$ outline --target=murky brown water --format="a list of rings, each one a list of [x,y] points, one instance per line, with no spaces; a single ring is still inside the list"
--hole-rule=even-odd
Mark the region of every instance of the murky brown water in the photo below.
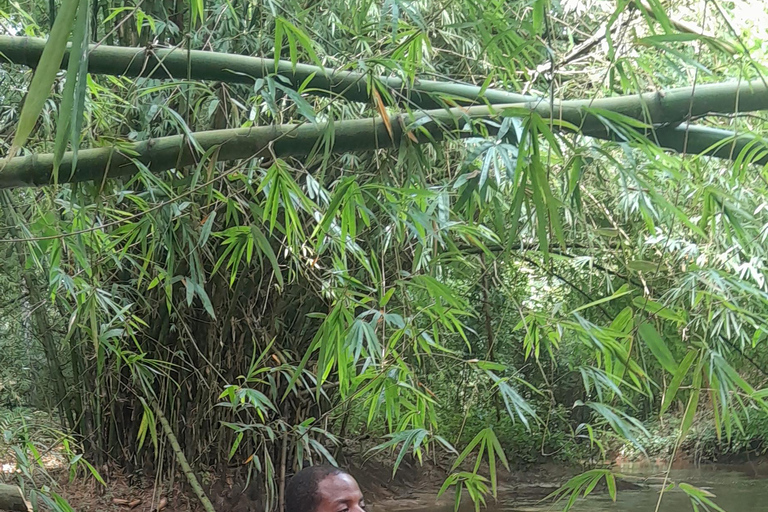
[[[689,484],[715,495],[712,500],[727,512],[768,512],[768,463],[759,465],[710,465],[697,468],[673,469],[670,474],[670,482]],[[664,480],[664,469],[657,467],[642,467],[622,466],[615,471],[627,476],[627,480],[640,484],[643,488],[630,490],[619,490],[616,503],[604,493],[597,493],[578,501],[572,510],[576,512],[655,512],[659,495]],[[500,491],[498,502],[489,501],[486,512],[557,512],[563,510],[565,503],[542,503],[520,497],[520,492],[505,494]],[[689,497],[679,488],[664,493],[659,512],[694,512]],[[453,505],[430,506],[423,500],[415,500],[410,503],[403,503],[391,510],[425,512],[453,512]],[[461,512],[474,512],[474,508],[469,502],[461,507]],[[547,494],[548,489],[539,489],[539,495]],[[706,512],[705,508],[700,507],[699,512]],[[555,485],[549,490],[556,490]]]
[[[672,470],[669,477],[672,482],[678,483],[683,482],[705,490],[715,495],[712,500],[727,512],[768,512],[768,479],[761,468],[746,466],[708,466],[692,469],[678,469]],[[635,481],[643,483],[647,488],[636,490],[620,490],[614,504],[607,495],[599,494],[579,501],[572,510],[578,512],[655,512],[664,476],[663,471],[646,468],[621,467],[618,471]],[[555,512],[563,509],[564,504],[525,504],[501,499],[498,504],[489,508],[496,512],[530,511],[543,512]],[[694,510],[688,496],[679,489],[664,492],[659,512],[685,512]],[[700,508],[701,512],[707,509]]]

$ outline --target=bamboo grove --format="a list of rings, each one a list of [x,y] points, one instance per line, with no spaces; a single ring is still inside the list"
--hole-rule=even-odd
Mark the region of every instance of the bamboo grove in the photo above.
[[[281,510],[286,477],[304,465],[324,460],[347,464],[379,452],[395,454],[394,471],[404,461],[447,456],[450,469],[444,488],[467,494],[479,505],[497,492],[497,469],[519,462],[498,427],[522,428],[543,454],[552,443],[601,456],[618,442],[643,452],[650,418],[677,418],[676,450],[681,448],[695,423],[711,420],[726,445],[765,404],[768,209],[764,110],[768,110],[762,31],[732,22],[740,2],[593,1],[588,11],[571,1],[321,0],[313,3],[227,0],[64,0],[2,4],[2,121],[3,291],[8,339],[30,331],[40,354],[39,386],[93,466],[182,474],[208,511],[220,508],[200,475],[230,471],[249,482],[259,510]],[[562,497],[588,493],[601,478],[616,492],[611,472],[592,469],[563,488]],[[355,441],[364,453],[353,455],[343,447]]]

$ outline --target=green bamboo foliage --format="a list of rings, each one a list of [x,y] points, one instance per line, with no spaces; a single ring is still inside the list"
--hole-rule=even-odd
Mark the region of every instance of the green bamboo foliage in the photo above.
[[[72,46],[56,64],[67,71],[57,119],[44,104],[31,139],[39,154],[9,159],[0,174],[0,186],[11,199],[3,242],[14,259],[0,287],[34,289],[39,331],[49,334],[40,360],[59,364],[58,394],[67,424],[96,468],[108,460],[130,467],[178,468],[206,508],[224,509],[206,479],[237,466],[265,510],[281,510],[286,480],[296,469],[322,461],[348,465],[350,443],[393,463],[392,471],[434,458],[450,469],[440,493],[452,492],[457,505],[468,495],[478,509],[499,491],[507,466],[554,452],[598,459],[618,445],[640,454],[649,450],[650,421],[679,419],[674,445],[683,450],[707,414],[724,443],[746,432],[745,419],[766,409],[766,391],[757,387],[765,361],[767,228],[764,127],[758,112],[768,107],[768,95],[754,65],[764,45],[749,39],[738,59],[705,32],[689,30],[658,2],[595,3],[594,9],[576,16],[553,1],[370,2],[263,3],[214,1],[129,7],[100,3],[90,26],[78,18]],[[567,508],[603,483],[615,499],[618,474],[601,468],[574,478],[555,495]],[[10,63],[44,66],[42,40],[0,36],[0,49]],[[681,486],[695,504],[709,504],[695,488]],[[727,24],[710,11],[705,18],[727,35]],[[19,105],[11,86],[5,101]],[[24,71],[7,65],[11,79]]]
[[[67,75],[58,118],[53,160],[53,180],[58,181],[58,170],[63,156],[67,148],[67,142],[72,141],[72,170],[76,169],[77,153],[79,145],[81,121],[83,114],[86,74],[88,57],[87,46],[89,9],[90,3],[86,0],[80,0],[76,18],[76,23],[72,38],[71,54],[79,57],[75,59],[70,59],[67,68]]]
[[[20,116],[9,155],[13,156],[26,142],[35,127],[45,102],[49,96],[67,46],[72,26],[78,12],[79,0],[65,0],[57,15],[50,34],[41,53],[40,58],[28,90]]]

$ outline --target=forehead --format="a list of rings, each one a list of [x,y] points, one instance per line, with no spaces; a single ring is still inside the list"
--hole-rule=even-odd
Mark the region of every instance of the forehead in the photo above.
[[[359,502],[362,498],[362,494],[355,480],[350,475],[344,474],[330,475],[318,482],[318,493],[321,499],[332,503],[343,502]]]

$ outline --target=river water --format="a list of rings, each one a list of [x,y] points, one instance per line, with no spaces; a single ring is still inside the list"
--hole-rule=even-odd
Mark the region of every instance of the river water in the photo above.
[[[726,512],[768,512],[768,459],[762,464],[723,465],[677,468],[670,471],[668,483],[685,483],[706,491],[715,496],[709,498]],[[619,489],[616,503],[612,501],[605,492],[595,492],[585,499],[580,499],[571,510],[575,512],[655,512],[660,491],[664,482],[665,467],[643,467],[622,466],[615,469],[615,473],[625,476],[625,480],[637,484],[639,488]],[[503,492],[504,485],[500,485],[498,500],[489,499],[485,512],[561,512],[565,505],[565,500],[559,503],[535,501],[517,486],[517,490]],[[679,487],[665,491],[658,512],[694,512],[690,499]],[[454,512],[453,506],[448,503],[429,505],[427,500],[420,499],[407,503],[401,501],[394,507],[383,507],[384,512]],[[555,490],[556,486],[547,485],[548,490],[537,485],[539,497]],[[469,503],[464,503],[459,512],[474,512],[474,507]],[[699,507],[699,512],[707,512],[707,508]],[[516,485],[511,481],[513,490]]]
[[[710,499],[727,512],[768,512],[768,481],[765,468],[747,465],[739,466],[710,466],[697,468],[673,469],[669,476],[670,481],[676,483],[686,483],[707,491],[715,496]],[[655,512],[664,479],[664,471],[647,467],[643,468],[621,467],[616,472],[627,476],[628,480],[642,484],[644,488],[635,490],[619,490],[615,503],[604,492],[579,501],[572,510],[576,512]],[[565,503],[549,504],[520,503],[500,497],[499,503],[488,507],[492,512],[555,512],[563,509]],[[685,512],[694,510],[688,496],[678,488],[664,492],[658,512]],[[707,510],[700,507],[701,512]]]

